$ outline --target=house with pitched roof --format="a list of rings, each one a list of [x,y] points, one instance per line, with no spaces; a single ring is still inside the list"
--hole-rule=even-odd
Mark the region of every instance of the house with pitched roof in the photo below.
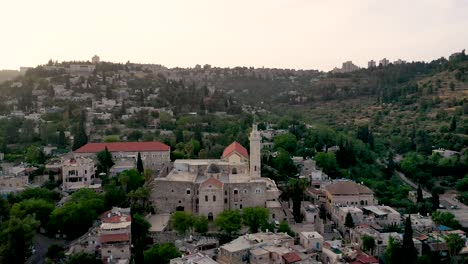
[[[170,163],[170,147],[163,143],[154,141],[156,142],[118,142],[96,143],[89,143],[74,151],[75,156],[95,157],[97,153],[103,151],[106,147],[113,156],[114,160],[127,159],[133,159],[136,161],[138,153],[140,152],[143,163],[145,169],[159,170],[164,166]]]
[[[226,147],[220,159],[192,159],[174,160],[173,169],[164,177],[155,178],[152,193],[152,200],[158,213],[171,213],[175,211],[187,211],[199,215],[204,215],[210,220],[223,211],[230,209],[242,209],[248,207],[269,207],[271,221],[276,219],[282,214],[281,207],[275,206],[271,201],[277,201],[280,193],[274,181],[268,178],[260,177],[260,136],[255,125],[250,136],[250,155],[245,147],[235,141]]]
[[[348,180],[338,180],[324,187],[327,203],[328,208],[330,209],[334,206],[354,206],[359,208],[376,204],[373,191],[364,185],[356,183],[352,181]]]

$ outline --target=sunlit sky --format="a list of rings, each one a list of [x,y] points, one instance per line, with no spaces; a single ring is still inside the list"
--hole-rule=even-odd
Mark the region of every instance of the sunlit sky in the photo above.
[[[468,48],[468,0],[232,0],[124,0],[79,0],[0,0],[0,69],[17,69],[21,66],[34,66],[45,63],[51,58],[58,61],[71,60],[90,60],[95,53],[104,61],[149,63],[162,64],[168,66],[192,67],[198,64],[208,64],[224,67],[246,66],[329,70],[350,59],[359,66],[366,66],[369,59],[378,60],[385,57],[392,61],[399,58],[407,60],[430,60]]]

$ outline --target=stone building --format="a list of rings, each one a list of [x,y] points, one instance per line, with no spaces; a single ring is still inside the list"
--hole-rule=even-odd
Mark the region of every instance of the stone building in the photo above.
[[[271,204],[270,213],[271,221],[281,214],[281,208],[267,202],[277,201],[280,193],[274,181],[260,176],[260,136],[255,125],[250,136],[250,158],[246,149],[235,141],[225,149],[220,159],[197,159],[175,160],[173,169],[166,176],[154,179],[152,194],[152,200],[158,213],[170,213],[176,211],[186,211],[205,216],[212,221],[215,216],[225,210],[232,209],[242,209],[248,207],[266,207]]]
[[[154,171],[160,170],[161,168],[170,163],[170,147],[167,145],[160,142],[113,142],[111,143],[89,143],[74,151],[75,156],[96,157],[96,153],[103,151],[106,147],[112,155],[114,160],[128,159],[130,158],[136,161],[138,153],[140,152],[143,163],[145,169],[150,169]]]
[[[330,210],[334,206],[352,206],[361,207],[370,205],[374,205],[376,202],[374,196],[373,191],[364,185],[356,183],[352,181],[346,180],[338,180],[324,187],[327,200],[327,205]]]
[[[95,187],[100,188],[100,184],[94,184],[96,179],[95,174],[96,167],[94,162],[92,159],[84,157],[77,157],[62,161],[62,174],[63,180],[62,187],[64,191],[74,191],[78,189],[87,187],[91,188]]]
[[[116,261],[122,260],[126,261],[130,260],[131,254],[131,223],[130,208],[115,208],[105,213],[101,220],[99,239],[101,246],[101,258],[106,263],[119,263]]]

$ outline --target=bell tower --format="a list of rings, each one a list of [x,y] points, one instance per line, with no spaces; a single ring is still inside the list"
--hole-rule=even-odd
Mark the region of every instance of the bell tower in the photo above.
[[[261,137],[259,132],[257,128],[257,124],[253,123],[252,131],[249,138],[250,142],[250,177],[252,178],[256,178],[261,177]]]

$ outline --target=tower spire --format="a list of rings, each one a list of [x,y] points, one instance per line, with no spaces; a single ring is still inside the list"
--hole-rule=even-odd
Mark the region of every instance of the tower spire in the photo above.
[[[261,177],[261,162],[260,164],[261,156],[261,137],[259,132],[257,128],[257,124],[253,122],[252,131],[249,138],[250,142],[250,177],[252,178],[256,178]]]

